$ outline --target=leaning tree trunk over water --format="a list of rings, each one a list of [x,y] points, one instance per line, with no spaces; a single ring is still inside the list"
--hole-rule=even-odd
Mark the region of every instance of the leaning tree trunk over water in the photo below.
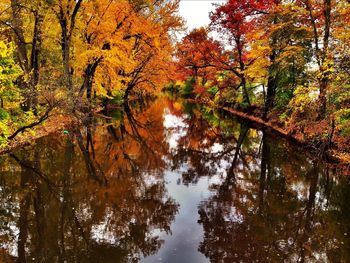
[[[50,117],[50,112],[56,107],[54,106],[49,106],[46,111],[42,116],[40,116],[38,120],[32,123],[25,126],[23,126],[18,129],[11,135],[7,138],[10,140],[14,139],[18,134],[22,133],[28,129],[34,128],[34,127],[39,125],[41,124]]]

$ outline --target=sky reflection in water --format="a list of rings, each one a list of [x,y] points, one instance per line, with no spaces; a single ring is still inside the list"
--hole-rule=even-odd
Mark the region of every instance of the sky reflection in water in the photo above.
[[[337,175],[334,171],[306,157],[304,153],[278,137],[252,128],[230,116],[226,116],[202,107],[173,99],[161,98],[154,102],[113,113],[114,120],[92,119],[84,129],[71,132],[69,136],[53,135],[38,141],[35,146],[22,149],[11,155],[2,156],[0,160],[0,238],[1,242],[0,261],[5,262],[208,262],[350,262],[349,222],[350,210],[348,203],[350,192],[348,179]]]

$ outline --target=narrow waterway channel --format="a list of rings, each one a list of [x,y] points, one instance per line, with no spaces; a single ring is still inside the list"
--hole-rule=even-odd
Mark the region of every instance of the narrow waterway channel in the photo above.
[[[232,116],[221,114],[183,100],[162,97],[154,101],[133,107],[128,111],[117,110],[112,113],[110,118],[92,119],[85,127],[67,134],[56,134],[40,139],[33,145],[0,157],[0,262],[172,262],[176,263],[227,262],[350,262],[350,186],[348,178],[338,175],[335,168],[329,168],[308,157],[303,150],[272,134],[254,129]]]

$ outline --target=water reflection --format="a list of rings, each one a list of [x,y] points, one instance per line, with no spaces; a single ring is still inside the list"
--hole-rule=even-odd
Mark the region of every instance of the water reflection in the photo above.
[[[89,116],[83,129],[71,131],[69,135],[55,135],[42,139],[35,145],[0,158],[0,262],[234,262],[350,262],[349,215],[350,186],[347,178],[338,176],[331,170],[306,157],[303,152],[271,134],[253,129],[245,123],[203,107],[178,100],[162,99],[114,111],[109,117],[97,118]]]
[[[214,262],[349,262],[349,240],[347,236],[349,229],[345,221],[349,219],[349,210],[343,206],[349,196],[350,187],[347,179],[343,178],[339,181],[331,177],[328,169],[323,170],[314,162],[306,160],[285,151],[285,146],[279,144],[272,138],[263,132],[259,149],[259,166],[246,166],[240,158],[236,159],[237,153],[246,151],[242,140],[249,140],[246,129],[243,124],[237,144],[236,153],[224,179],[219,183],[212,186],[214,194],[210,199],[202,202],[199,207],[200,221],[204,228],[205,236],[198,249]],[[341,191],[345,196],[338,196]],[[342,214],[342,221],[337,217]]]
[[[120,123],[95,123],[91,119],[84,129],[75,131],[68,138],[58,137],[49,137],[42,140],[32,149],[20,151],[12,155],[2,158],[1,185],[2,218],[0,227],[3,253],[3,261],[32,262],[116,262],[137,261],[140,257],[153,254],[160,248],[162,241],[157,233],[162,232],[170,233],[170,225],[178,209],[175,200],[168,196],[162,174],[164,163],[161,158],[164,153],[163,147],[157,143],[162,135],[162,108],[157,115],[156,109],[150,108],[152,115],[145,112],[144,116],[153,118],[140,123],[129,116],[120,119]]]

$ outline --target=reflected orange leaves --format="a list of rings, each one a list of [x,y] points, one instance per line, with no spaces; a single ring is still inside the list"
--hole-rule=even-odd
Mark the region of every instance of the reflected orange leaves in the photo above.
[[[137,121],[126,117],[121,123],[108,123],[107,126],[100,127],[94,132],[100,136],[94,136],[94,146],[96,154],[96,161],[104,168],[105,174],[112,177],[118,175],[118,170],[123,174],[128,174],[139,167],[145,167],[148,171],[152,171],[156,174],[161,174],[160,172],[164,164],[160,157],[166,153],[166,149],[162,143],[164,131],[163,126],[163,114],[164,106],[162,102],[152,103],[150,107],[137,114]],[[110,131],[112,128],[118,137],[124,139],[121,141],[115,141]],[[106,145],[105,141],[110,139],[111,143]]]
[[[161,144],[163,136],[162,120],[163,104],[154,103],[140,108],[136,119],[133,115],[135,111],[124,113],[117,126],[112,123],[96,126],[90,123],[83,129],[87,134],[76,131],[71,138],[45,138],[35,146],[29,155],[22,151],[14,155],[15,160],[10,158],[5,159],[7,166],[3,173],[11,171],[10,167],[22,166],[20,175],[16,172],[1,185],[10,191],[9,197],[11,198],[9,210],[13,218],[6,217],[6,221],[17,226],[23,242],[16,244],[16,240],[9,240],[11,233],[5,238],[9,246],[18,247],[20,263],[27,258],[41,258],[41,253],[48,252],[46,259],[51,261],[64,260],[71,261],[75,258],[80,258],[85,261],[94,262],[102,260],[106,262],[118,258],[122,261],[135,259],[155,253],[162,243],[157,233],[170,231],[170,224],[174,217],[178,208],[174,200],[168,196],[163,179],[164,162],[161,157],[167,151]],[[40,244],[40,251],[33,249]],[[18,203],[20,214],[16,214]],[[19,188],[19,192],[9,190]],[[41,239],[46,235],[46,243]],[[39,225],[34,222],[46,222]],[[63,253],[56,253],[57,249]]]
[[[167,234],[176,233],[176,215],[190,223],[200,224],[200,239],[191,253],[200,252],[213,262],[255,261],[265,259],[269,262],[292,261],[311,261],[317,257],[348,260],[348,219],[350,214],[348,209],[349,185],[344,178],[334,177],[334,171],[307,158],[294,147],[283,140],[265,132],[252,129],[248,124],[222,114],[185,101],[164,98],[116,110],[112,115],[116,118],[97,119],[91,118],[82,129],[72,132],[71,137],[52,136],[41,140],[32,148],[24,149],[1,159],[0,204],[6,209],[0,210],[0,227],[1,239],[6,245],[5,257],[13,255],[11,248],[17,249],[19,262],[34,257],[49,262],[61,260],[72,261],[79,257],[84,262],[138,261],[142,258],[157,253],[168,253],[162,239]],[[204,198],[199,191],[200,199],[195,205],[195,217],[189,218],[172,196],[174,189],[166,181],[171,177],[183,192],[204,189]],[[193,238],[192,233],[185,233],[178,242]]]

